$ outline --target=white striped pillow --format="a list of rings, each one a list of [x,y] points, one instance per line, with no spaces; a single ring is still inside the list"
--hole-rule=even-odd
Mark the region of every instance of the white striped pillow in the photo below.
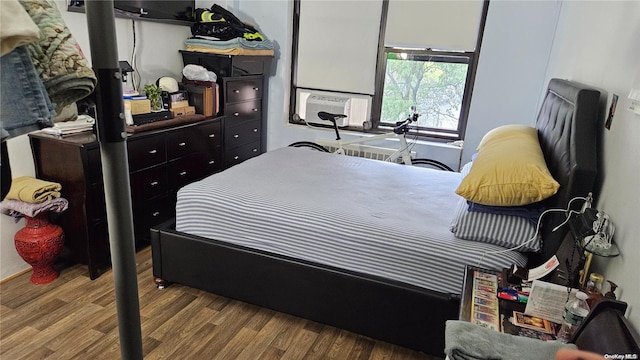
[[[451,224],[450,229],[457,238],[482,242],[500,246],[507,248],[512,248],[520,245],[528,241],[533,237],[536,231],[536,224],[530,220],[523,217],[508,215],[474,212],[468,212],[468,203],[464,198],[460,198]],[[538,234],[535,239],[517,250],[524,252],[539,252],[542,244],[540,235]]]

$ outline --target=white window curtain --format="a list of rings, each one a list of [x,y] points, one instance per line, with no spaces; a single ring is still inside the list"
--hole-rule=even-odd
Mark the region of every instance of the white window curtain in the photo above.
[[[427,1],[405,0],[389,0],[385,37],[385,46],[405,48],[430,48],[435,50],[474,51],[476,44],[483,6],[483,0],[431,0]]]
[[[373,95],[375,91],[375,75],[382,6],[382,0],[356,0],[344,1],[300,0],[300,19],[296,81],[297,87]]]

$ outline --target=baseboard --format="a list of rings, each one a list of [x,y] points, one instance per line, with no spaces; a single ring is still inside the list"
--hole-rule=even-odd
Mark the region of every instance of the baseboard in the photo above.
[[[0,285],[5,283],[22,275],[31,271],[33,270],[31,269],[33,268],[29,267],[5,278],[0,280]]]

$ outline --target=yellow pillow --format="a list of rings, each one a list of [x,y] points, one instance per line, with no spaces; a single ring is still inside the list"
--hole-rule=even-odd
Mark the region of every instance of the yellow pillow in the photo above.
[[[560,185],[552,176],[547,168],[539,142],[536,128],[523,125],[505,125],[492,130],[485,135],[478,146],[478,153],[468,175],[464,177],[455,193],[470,201],[484,205],[499,206],[519,206],[529,204],[543,200],[555,194],[558,190]]]

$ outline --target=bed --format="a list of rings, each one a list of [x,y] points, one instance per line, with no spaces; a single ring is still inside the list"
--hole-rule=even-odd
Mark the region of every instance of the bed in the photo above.
[[[559,216],[545,218],[542,234],[542,250],[534,255],[513,251],[497,254],[491,253],[502,248],[495,245],[459,239],[450,232],[452,216],[460,199],[454,192],[461,181],[462,174],[418,168],[322,153],[298,148],[286,148],[271,151],[181,189],[178,195],[175,220],[151,229],[154,278],[159,285],[178,283],[305,318],[438,356],[443,354],[445,321],[457,318],[464,265],[471,264],[497,269],[514,264],[535,264],[555,253],[566,233],[566,228],[551,232],[564,218]],[[545,200],[545,206],[566,208],[569,199],[592,191],[597,171],[597,141],[599,92],[581,84],[552,78],[536,122],[540,146],[550,172],[560,184],[559,192]]]

